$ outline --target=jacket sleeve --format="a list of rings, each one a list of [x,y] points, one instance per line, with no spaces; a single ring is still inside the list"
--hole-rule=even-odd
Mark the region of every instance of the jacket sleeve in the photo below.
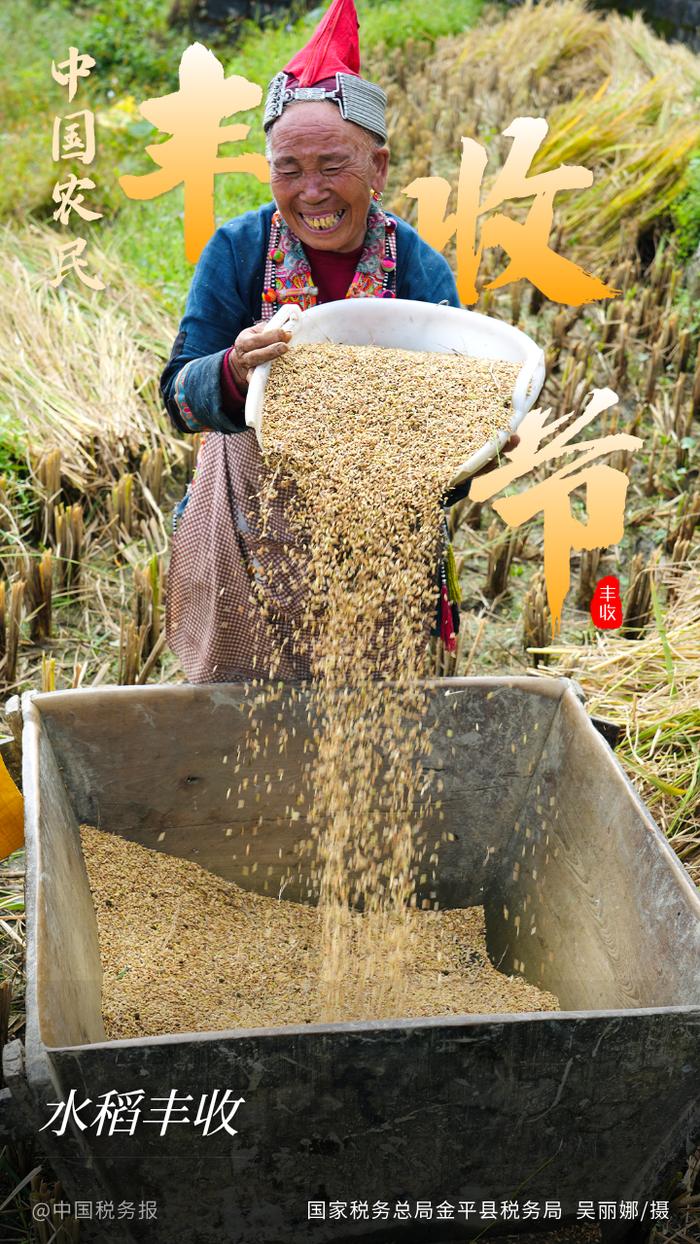
[[[160,387],[165,407],[179,431],[192,432],[204,427],[223,432],[245,431],[242,404],[239,412],[234,412],[222,391],[221,373],[225,355],[240,331],[253,323],[245,290],[241,285],[235,248],[229,231],[219,228],[206,245],[198,262],[188,295],[184,315],[168,362],[161,376]]]
[[[398,222],[397,243],[397,297],[439,304],[444,303],[456,307],[461,306],[453,273],[446,259],[421,238],[417,231],[404,220]]]

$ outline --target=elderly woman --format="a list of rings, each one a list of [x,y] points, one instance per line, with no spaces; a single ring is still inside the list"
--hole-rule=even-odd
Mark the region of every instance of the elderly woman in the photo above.
[[[381,194],[389,172],[384,92],[359,76],[358,26],[353,0],[335,0],[308,45],[270,82],[265,113],[273,202],[225,223],[212,237],[198,263],[177,338],[160,383],[167,408],[179,431],[205,433],[193,481],[177,515],[167,599],[167,636],[191,681],[226,681],[274,675],[294,679],[309,676],[308,652],[297,622],[303,608],[303,541],[288,522],[289,487],[280,489],[264,527],[259,498],[265,472],[254,431],[244,421],[245,397],[252,369],[284,353],[290,334],[266,323],[281,306],[293,301],[304,309],[319,303],[354,297],[395,297],[460,306],[450,266],[404,221],[381,209]]]

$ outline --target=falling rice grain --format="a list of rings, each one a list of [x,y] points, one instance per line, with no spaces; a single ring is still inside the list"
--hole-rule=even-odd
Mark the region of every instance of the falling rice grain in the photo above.
[[[337,1016],[348,996],[364,996],[369,1014],[405,1014],[412,989],[405,969],[410,947],[410,908],[429,902],[416,892],[416,862],[423,849],[424,826],[433,805],[425,774],[430,742],[425,729],[426,701],[420,680],[426,675],[436,596],[435,567],[440,553],[441,501],[459,465],[509,427],[517,365],[503,361],[374,347],[325,344],[295,346],[271,365],[263,411],[264,457],[271,474],[262,502],[263,517],[281,488],[288,497],[304,554],[296,568],[299,581],[305,581],[306,601],[302,630],[308,637],[313,689],[309,710],[316,752],[308,767],[311,834],[308,846],[310,880],[318,892],[322,926],[320,964],[323,1018]],[[351,915],[359,907],[365,916],[359,928]]]

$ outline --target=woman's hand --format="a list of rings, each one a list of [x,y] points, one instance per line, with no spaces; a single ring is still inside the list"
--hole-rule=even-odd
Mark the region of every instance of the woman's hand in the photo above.
[[[251,372],[258,365],[272,361],[287,350],[291,332],[283,328],[267,328],[265,320],[253,326],[242,330],[237,337],[232,350],[228,356],[229,365],[235,384],[244,393],[248,386]]]

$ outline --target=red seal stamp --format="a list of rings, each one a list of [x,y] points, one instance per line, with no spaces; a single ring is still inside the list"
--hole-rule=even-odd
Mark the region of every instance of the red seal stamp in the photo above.
[[[596,585],[590,606],[591,617],[596,627],[602,629],[615,629],[620,627],[622,622],[622,606],[619,581],[617,577],[611,575],[600,579]]]

